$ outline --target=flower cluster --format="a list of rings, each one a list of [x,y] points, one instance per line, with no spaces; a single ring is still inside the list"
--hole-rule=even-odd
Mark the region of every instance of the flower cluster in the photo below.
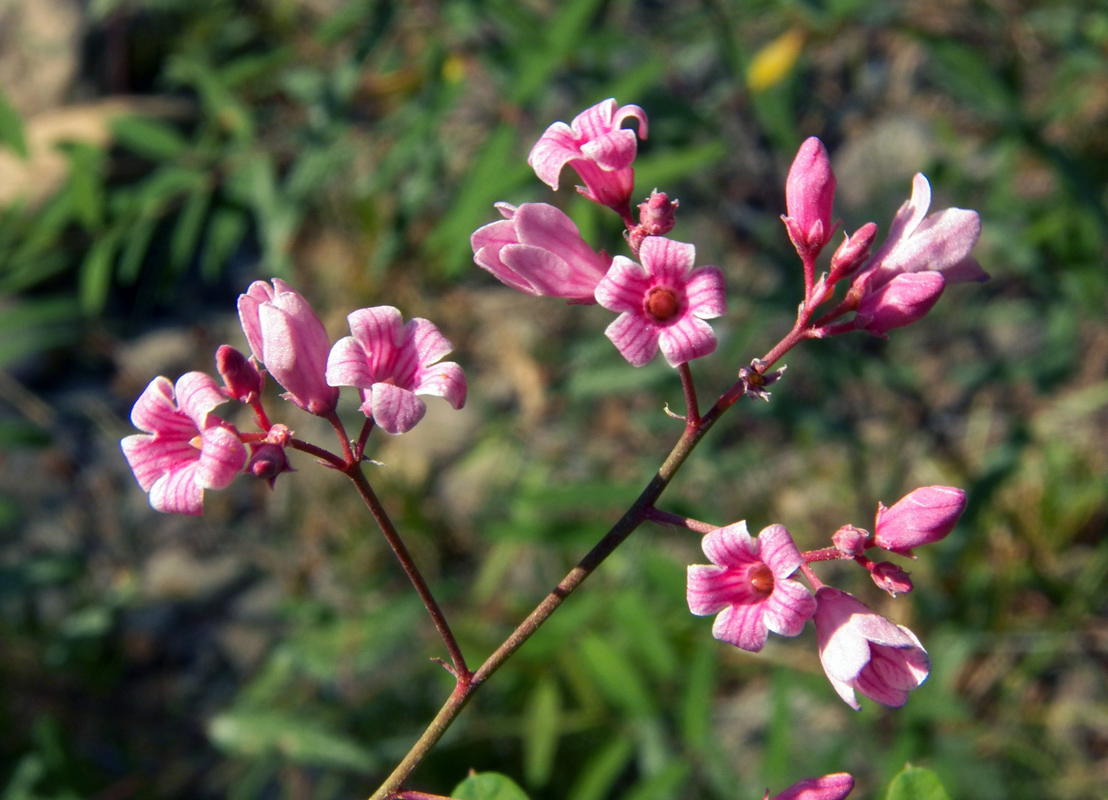
[[[252,359],[227,344],[217,348],[216,367],[225,384],[220,388],[209,375],[192,371],[173,384],[164,377],[155,378],[135,404],[131,421],[146,433],[123,438],[122,449],[142,489],[149,493],[150,504],[159,511],[195,515],[202,513],[203,490],[225,488],[239,472],[248,472],[273,484],[278,475],[290,469],[285,449],[299,444],[285,424],[271,424],[262,404],[263,370],[287,391],[281,397],[308,412],[337,423],[335,414],[341,386],[358,387],[367,426],[376,425],[391,435],[407,432],[419,422],[427,409],[418,395],[442,396],[456,409],[465,404],[466,380],[459,364],[440,361],[453,347],[431,322],[416,318],[404,324],[399,310],[388,306],[357,310],[348,316],[352,335],[331,345],[324,325],[304,298],[278,278],[271,282],[255,281],[238,300],[239,316]],[[244,433],[211,412],[230,399],[251,407],[260,433]]]
[[[836,181],[826,149],[816,137],[803,142],[785,179],[785,229],[803,265],[804,293],[793,329],[767,354],[738,369],[738,381],[701,417],[687,363],[715,352],[718,341],[709,321],[727,314],[724,273],[714,265],[697,265],[694,245],[670,238],[679,202],[656,190],[632,211],[635,158],[649,128],[644,110],[609,99],[545,130],[527,159],[541,180],[556,191],[566,165],[581,178],[581,195],[620,214],[630,255],[610,255],[589,245],[567,214],[549,203],[495,204],[503,219],[487,223],[470,236],[475,262],[503,283],[525,294],[600,306],[617,315],[604,333],[630,365],[644,367],[660,352],[671,367],[679,368],[688,408],[685,433],[666,463],[679,465],[715,420],[742,396],[766,400],[785,368],[777,362],[798,342],[859,330],[878,336],[921,319],[935,304],[947,285],[988,278],[971,253],[981,231],[977,213],[954,207],[930,214],[931,188],[923,174],[914,176],[911,195],[894,216],[885,242],[870,256],[879,229],[871,221],[843,239],[818,278],[815,263],[840,228],[832,216]],[[131,419],[143,433],[123,438],[122,448],[139,484],[158,511],[199,515],[205,490],[225,487],[241,472],[269,482],[291,469],[286,453],[289,447],[313,454],[354,481],[423,600],[447,646],[463,702],[478,685],[434,600],[360,471],[364,448],[373,426],[394,435],[410,431],[427,412],[422,396],[440,396],[458,410],[466,401],[466,379],[459,364],[441,360],[454,348],[432,322],[418,318],[407,321],[391,305],[360,309],[348,315],[350,334],[332,343],[321,320],[302,296],[279,279],[254,282],[237,302],[250,357],[227,344],[216,351],[216,368],[224,383],[194,371],[173,382],[159,376],[141,393]],[[889,707],[900,707],[930,673],[930,658],[917,637],[840,589],[824,585],[811,567],[818,562],[847,559],[865,568],[876,586],[895,597],[913,590],[909,574],[895,562],[868,558],[873,547],[912,559],[914,548],[940,541],[952,531],[967,504],[964,492],[944,485],[918,488],[890,507],[878,505],[873,533],[849,524],[836,530],[825,548],[801,553],[785,525],[770,525],[753,538],[744,521],[717,528],[660,511],[653,505],[667,481],[661,471],[626,518],[665,520],[705,533],[701,546],[710,564],[687,567],[687,603],[693,615],[715,615],[714,638],[751,652],[761,651],[771,633],[795,638],[813,620],[821,663],[836,693],[854,709],[860,709],[859,694]],[[287,425],[271,422],[262,401],[266,372],[284,389],[283,399],[333,425],[344,452],[339,456],[297,439]],[[801,780],[773,800],[841,800],[851,792],[854,778],[843,773]],[[365,421],[359,438],[348,438],[336,411],[342,386],[357,388]],[[249,407],[258,430],[245,434],[213,411],[230,400]],[[517,631],[528,637],[556,606],[538,608]],[[817,318],[816,310],[835,296],[837,286],[847,287],[837,305]]]
[[[884,618],[846,592],[823,585],[808,566],[810,562],[850,558],[868,569],[876,584],[893,594],[912,590],[904,570],[887,561],[873,562],[865,556],[866,550],[874,546],[905,555],[914,547],[941,540],[951,532],[965,507],[965,493],[951,487],[933,486],[914,490],[890,508],[879,504],[874,534],[846,525],[832,536],[833,547],[801,554],[783,525],[767,526],[756,538],[750,536],[743,521],[709,532],[701,543],[711,565],[688,566],[687,601],[693,615],[716,615],[713,636],[750,652],[760,652],[770,632],[796,637],[810,618],[815,624],[821,662],[833,687],[852,708],[860,709],[854,690],[886,706],[899,707],[928,676],[930,665],[927,653],[911,631]],[[815,595],[790,576],[801,569],[815,589]]]

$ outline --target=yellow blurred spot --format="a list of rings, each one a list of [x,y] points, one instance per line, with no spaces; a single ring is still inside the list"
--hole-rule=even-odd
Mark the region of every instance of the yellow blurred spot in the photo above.
[[[463,59],[456,55],[450,55],[445,61],[442,68],[442,77],[448,83],[455,84],[460,82],[464,79],[466,71],[466,67]]]
[[[804,41],[804,33],[798,28],[793,27],[757,52],[749,65],[746,78],[748,88],[753,92],[760,92],[770,88],[782,81],[793,68],[801,52]]]

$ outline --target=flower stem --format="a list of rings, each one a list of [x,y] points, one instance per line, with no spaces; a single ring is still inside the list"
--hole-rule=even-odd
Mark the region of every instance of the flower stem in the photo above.
[[[684,362],[677,368],[680,376],[684,393],[687,410],[686,423],[687,427],[694,428],[700,424],[700,415],[697,397],[688,362]]]
[[[450,696],[420,738],[389,777],[372,796],[370,800],[388,800],[396,798],[401,788],[435,744],[439,741],[479,687],[499,669],[539,628],[564,601],[647,518],[653,505],[698,443],[724,412],[733,405],[744,392],[744,383],[740,380],[725,393],[695,427],[687,426],[684,433],[642,493],[614,526],[539,604],[503,643],[494,651],[468,680],[459,680]]]
[[[459,646],[441,610],[414,561],[365,476],[359,462],[353,462],[343,470],[350,479],[370,511],[408,577],[427,609],[449,653],[453,666],[450,670],[458,680],[458,686],[468,685],[471,675]]]
[[[691,531],[705,535],[718,529],[718,526],[657,509],[650,506],[646,511],[646,518],[657,523],[670,525],[687,529]]]

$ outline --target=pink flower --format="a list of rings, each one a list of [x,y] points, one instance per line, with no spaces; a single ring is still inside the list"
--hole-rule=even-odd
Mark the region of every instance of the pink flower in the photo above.
[[[905,627],[896,625],[878,614],[849,594],[830,587],[822,587],[816,593],[817,606],[814,617],[821,663],[834,689],[845,702],[857,711],[862,708],[855,695],[855,690],[877,702],[890,707],[900,707],[906,703],[909,691],[917,688],[928,678],[931,660],[915,635]]]
[[[911,198],[902,205],[894,217],[887,239],[855,280],[856,285],[863,286],[867,292],[874,292],[901,274],[927,271],[941,273],[947,284],[987,280],[988,276],[970,253],[980,235],[980,217],[975,211],[951,208],[926,216],[931,200],[930,186],[924,175],[918,173],[914,176]]]
[[[717,266],[702,266],[694,269],[695,246],[660,237],[646,237],[640,249],[641,265],[621,256],[616,256],[608,273],[596,288],[595,298],[603,308],[622,313],[606,330],[606,334],[628,361],[636,367],[648,364],[660,347],[669,365],[675,366],[711,353],[716,349],[716,338],[710,326],[704,321],[726,314],[723,275]]]
[[[212,378],[200,372],[190,372],[180,378],[174,386],[167,378],[159,377],[150,383],[132,408],[131,419],[135,426],[146,433],[125,437],[120,444],[139,484],[149,495],[151,506],[160,512],[198,515],[202,512],[203,490],[225,488],[246,462],[246,450],[234,427],[209,412],[227,400]]]
[[[452,345],[429,320],[414,318],[404,325],[400,311],[388,305],[354,311],[347,318],[353,335],[339,340],[331,350],[325,375],[332,386],[357,386],[363,401],[360,410],[390,435],[404,433],[416,425],[426,413],[426,405],[415,395],[433,395],[443,397],[456,409],[462,408],[466,394],[466,380],[460,366],[453,362],[437,362],[452,350]]]
[[[802,143],[789,172],[786,183],[786,197],[787,215],[782,217],[791,240],[799,253],[814,258],[831,239],[837,226],[831,223],[833,201],[836,183],[827,152],[821,141],[815,137],[810,137]]]
[[[701,547],[714,566],[694,565],[688,567],[687,600],[692,613],[701,616],[719,613],[712,628],[714,637],[749,651],[758,652],[764,645],[770,631],[786,636],[797,636],[816,609],[816,601],[804,586],[788,578],[804,561],[786,529],[779,524],[766,527],[755,540],[750,537],[745,522],[739,522],[716,530],[704,537]]]
[[[632,164],[637,154],[636,132],[620,128],[624,120],[631,116],[638,120],[638,138],[647,139],[647,119],[644,111],[636,105],[617,107],[615,99],[608,99],[578,114],[569,126],[560,121],[550,125],[531,150],[528,161],[540,179],[554,190],[558,189],[560,172],[567,163],[576,171],[585,184],[579,191],[590,200],[614,209],[626,217],[630,214],[629,202],[634,183]]]
[[[842,800],[850,794],[854,785],[854,778],[849,773],[838,773],[815,778],[810,778],[800,781],[772,798],[772,800]],[[763,800],[769,800],[768,790]]]
[[[884,549],[910,556],[912,548],[939,541],[947,536],[953,529],[966,506],[966,494],[960,489],[942,486],[931,486],[916,489],[889,508],[879,504],[875,527],[875,543]]]
[[[286,391],[285,398],[312,414],[325,415],[333,411],[337,404],[339,390],[328,385],[325,379],[325,371],[330,343],[325,328],[304,298],[279,279],[274,278],[271,285],[262,281],[254,282],[245,294],[239,296],[238,307],[241,323],[254,356]]]
[[[559,209],[544,203],[526,203],[516,207],[506,203],[497,203],[496,207],[506,219],[488,224],[478,229],[471,237],[475,262],[510,287],[534,296],[562,297],[576,303],[596,303],[592,293],[607,271],[612,259],[594,251],[583,241],[575,224]]]
[[[875,290],[864,295],[859,303],[853,323],[857,329],[864,330],[874,335],[884,337],[888,331],[909,325],[925,316],[938,301],[946,285],[945,277],[939,272],[900,273]]]

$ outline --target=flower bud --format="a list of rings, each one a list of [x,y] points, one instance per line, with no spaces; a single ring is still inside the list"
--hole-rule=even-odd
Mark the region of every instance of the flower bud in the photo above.
[[[857,230],[853,236],[845,235],[843,241],[836,250],[832,257],[828,282],[834,283],[856,271],[868,258],[878,229],[875,223],[869,222]]]
[[[675,226],[675,212],[679,204],[677,200],[670,201],[665,192],[659,192],[655,189],[644,203],[639,204],[640,218],[639,226],[643,229],[643,236],[661,236],[669,232]]]
[[[287,459],[284,448],[278,445],[265,442],[251,444],[252,454],[246,469],[257,477],[267,481],[272,489],[278,475],[287,471],[293,471]]]
[[[787,216],[783,218],[791,239],[802,257],[807,254],[813,259],[831,238],[835,229],[831,221],[833,201],[836,183],[826,149],[817,137],[809,137],[801,146],[790,169],[786,183],[786,200]]]
[[[872,579],[876,585],[894,597],[898,594],[907,594],[914,588],[908,573],[897,565],[890,562],[877,562],[870,570]]]
[[[842,800],[850,794],[854,785],[854,778],[849,773],[838,773],[815,778],[808,778],[794,784],[783,792],[774,796],[771,800]],[[769,800],[768,790],[763,800]]]
[[[309,413],[323,416],[333,411],[338,403],[339,389],[326,384],[325,373],[330,344],[325,328],[305,299],[279,279],[274,279],[271,285],[262,281],[254,282],[245,294],[239,295],[238,310],[244,331],[254,356],[286,391],[284,397]]]
[[[875,543],[884,549],[909,556],[912,548],[939,541],[950,533],[966,506],[966,495],[962,490],[943,486],[931,486],[916,489],[889,508],[879,504],[875,527]]]
[[[943,275],[937,272],[923,272],[898,275],[875,291],[867,294],[860,301],[854,322],[856,328],[883,337],[890,330],[908,325],[924,317],[937,302],[945,286]]]
[[[832,535],[832,541],[836,549],[847,556],[854,557],[864,554],[866,547],[866,541],[869,535],[867,531],[857,528],[852,525],[845,525]]]
[[[225,387],[224,394],[243,403],[252,403],[259,398],[263,384],[263,379],[260,373],[244,354],[229,345],[224,344],[217,349],[216,356],[217,370],[223,379]]]

